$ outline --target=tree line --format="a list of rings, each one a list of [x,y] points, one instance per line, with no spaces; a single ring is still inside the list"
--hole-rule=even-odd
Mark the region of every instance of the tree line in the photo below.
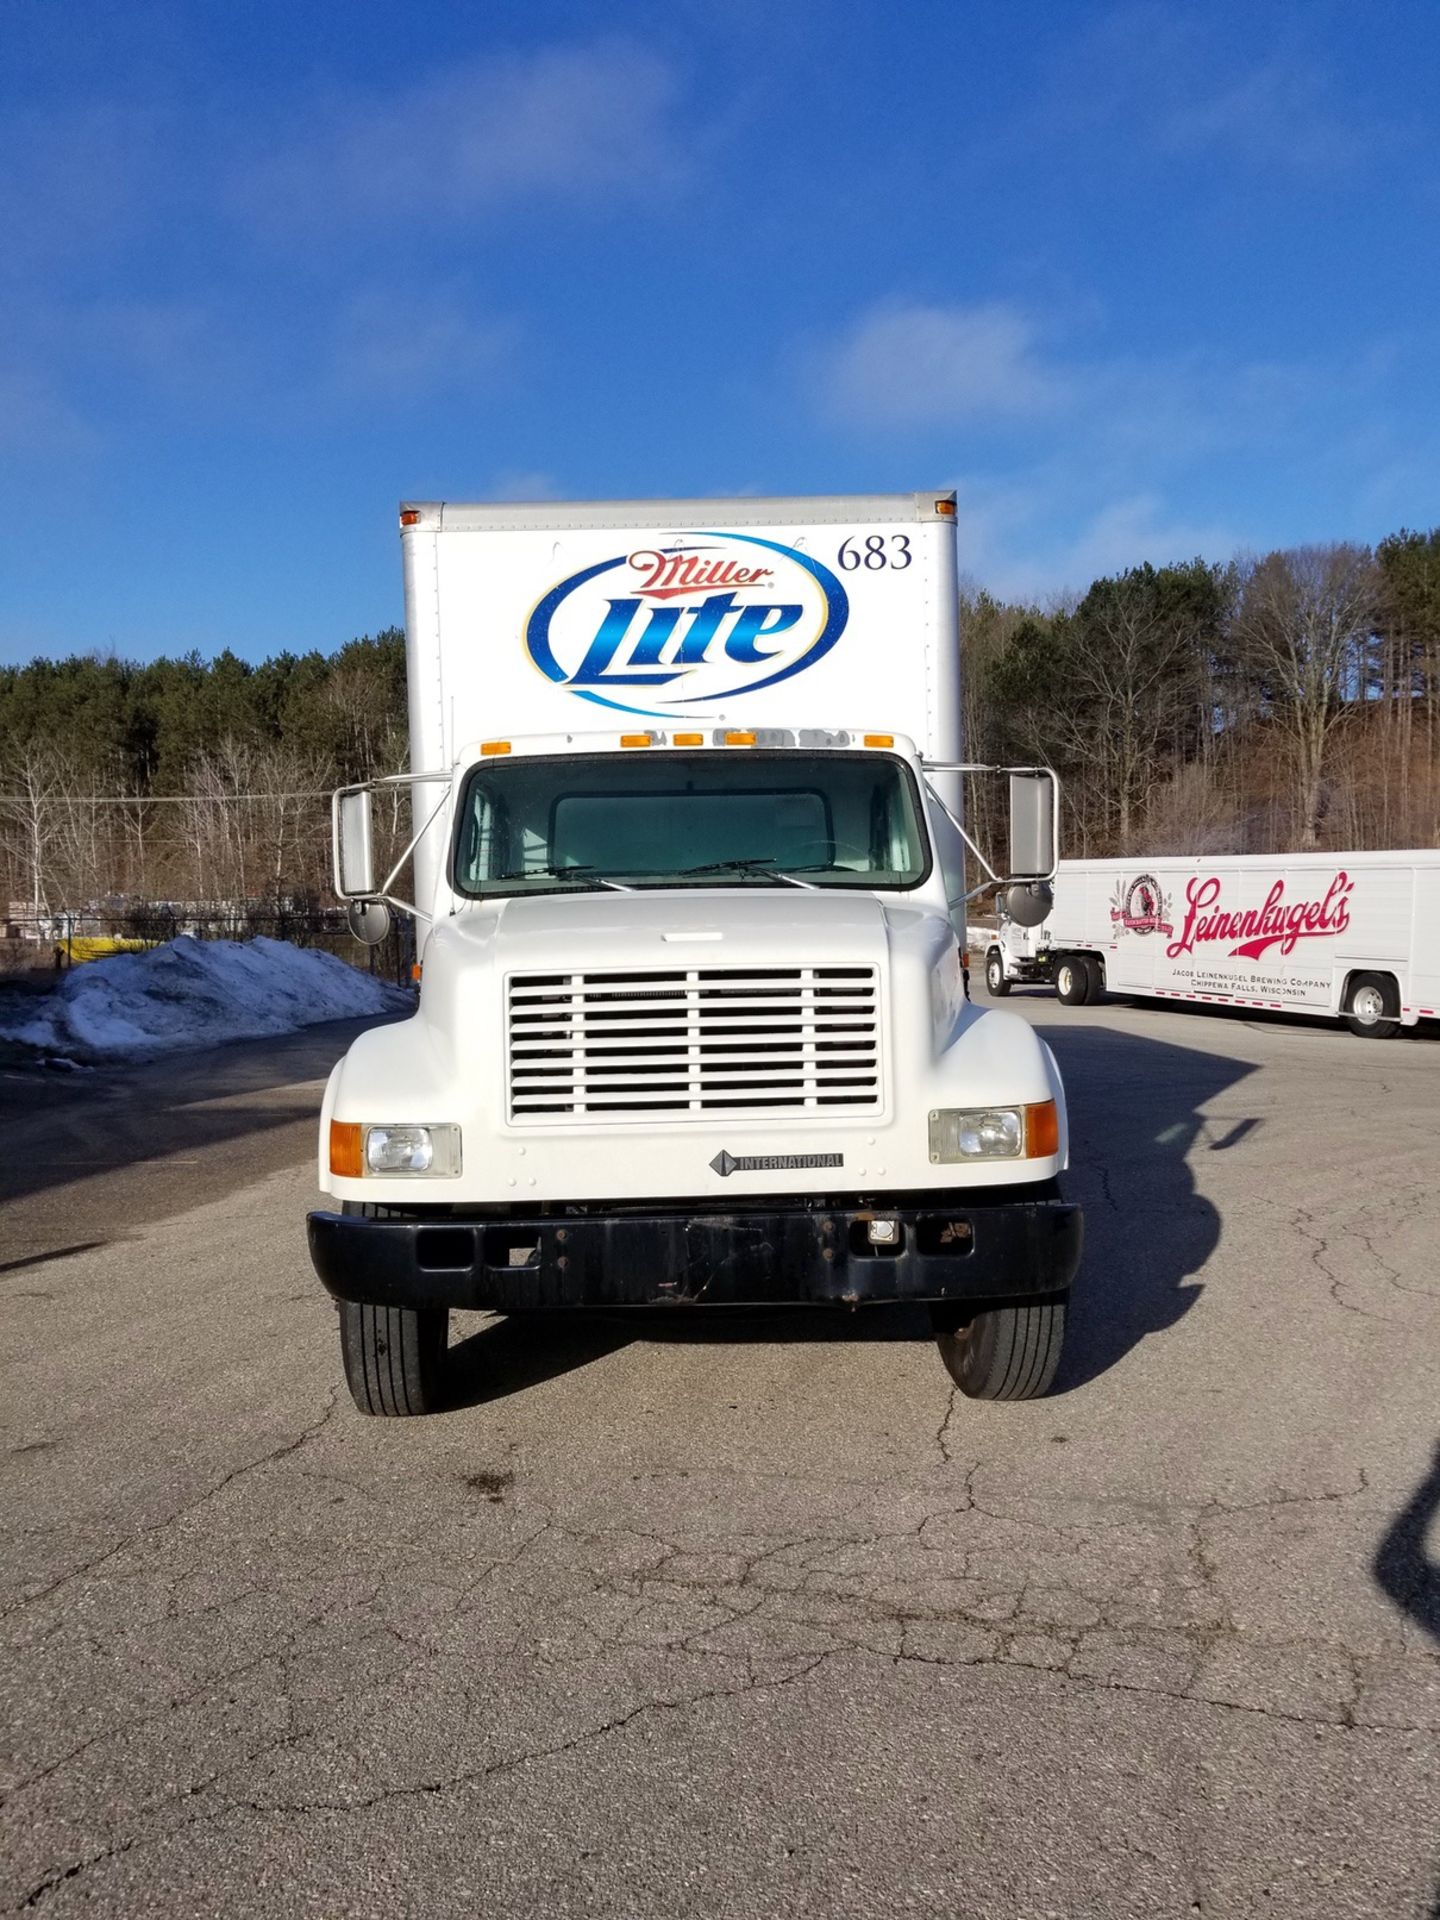
[[[1054,765],[1065,789],[1064,850],[1073,856],[1433,845],[1440,841],[1440,530],[1397,532],[1374,547],[1338,542],[1233,559],[1128,568],[1050,606],[1007,603],[973,587],[961,595],[962,680],[969,757]],[[390,628],[324,655],[280,653],[255,666],[229,653],[140,664],[94,655],[0,669],[0,899],[32,917],[157,901],[299,908],[328,896],[328,791],[337,784],[406,769],[404,635]],[[973,801],[982,844],[995,842],[994,795],[978,785]]]
[[[1046,610],[1002,603],[982,592],[968,593],[961,609],[968,755],[980,760],[1045,762],[1061,775],[1065,800],[1062,845],[1071,857],[1432,846],[1440,842],[1440,530],[1399,532],[1371,548],[1351,543],[1308,546],[1214,564],[1142,565],[1094,582],[1085,594]]]
[[[208,663],[195,654],[140,664],[94,654],[0,669],[0,894],[9,922],[36,922],[106,909],[117,925],[158,902],[242,926],[252,907],[292,916],[318,908],[328,895],[328,792],[337,784],[405,768],[407,743],[403,632],[389,629],[350,641],[334,655],[280,653],[255,666],[226,651]]]

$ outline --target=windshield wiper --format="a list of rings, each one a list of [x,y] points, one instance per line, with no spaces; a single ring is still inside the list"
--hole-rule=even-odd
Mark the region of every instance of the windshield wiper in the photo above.
[[[591,876],[590,887],[627,892],[635,890],[619,882],[599,874],[593,865],[575,865],[562,868],[549,867],[528,869],[524,872],[503,874],[496,877],[501,880],[520,880],[536,877],[545,877],[563,880],[575,877],[583,881],[587,876]]]
[[[788,872],[775,868],[771,855],[748,858],[714,861],[678,871],[676,878],[695,877],[710,873],[731,873],[758,872],[763,877],[808,890],[817,890],[809,883],[798,879]]]

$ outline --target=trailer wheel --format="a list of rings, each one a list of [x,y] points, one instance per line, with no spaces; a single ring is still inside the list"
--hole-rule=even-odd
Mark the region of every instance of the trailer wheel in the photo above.
[[[1005,977],[1003,958],[999,949],[991,949],[987,956],[985,973],[987,992],[993,997],[1005,997],[1011,991],[1011,982]]]
[[[1088,967],[1085,961],[1077,956],[1064,954],[1055,962],[1054,977],[1057,996],[1062,1003],[1068,1005],[1084,1005],[1090,997],[1091,979]]]
[[[1054,1298],[984,1309],[956,1325],[953,1310],[938,1306],[931,1310],[940,1356],[957,1387],[969,1398],[1014,1401],[1038,1398],[1048,1391],[1058,1370],[1064,1339],[1068,1293]]]
[[[347,1384],[357,1408],[364,1414],[400,1417],[432,1413],[444,1405],[449,1312],[442,1308],[412,1309],[339,1301],[342,1356]]]
[[[1374,974],[1359,974],[1352,980],[1347,996],[1345,1014],[1346,1023],[1352,1033],[1360,1036],[1380,1039],[1393,1037],[1401,1031],[1401,1022],[1393,1016],[1398,1012],[1393,985],[1385,976]]]

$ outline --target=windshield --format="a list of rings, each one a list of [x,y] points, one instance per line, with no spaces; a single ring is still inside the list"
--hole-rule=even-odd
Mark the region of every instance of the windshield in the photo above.
[[[485,761],[470,772],[459,810],[452,869],[456,891],[472,896],[608,887],[685,886],[805,886],[910,889],[929,874],[930,858],[912,776],[904,763],[888,755],[723,750],[693,753],[630,750],[596,755]]]

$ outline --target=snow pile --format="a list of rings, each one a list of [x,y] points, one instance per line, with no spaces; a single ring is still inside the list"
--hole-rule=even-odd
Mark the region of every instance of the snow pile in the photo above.
[[[413,1004],[406,993],[358,971],[329,953],[263,937],[246,942],[200,941],[184,936],[150,951],[120,954],[73,969],[54,990],[0,1010],[0,1036],[45,1051],[82,1059],[200,1047],[238,1039],[282,1034],[319,1021],[401,1012]]]

